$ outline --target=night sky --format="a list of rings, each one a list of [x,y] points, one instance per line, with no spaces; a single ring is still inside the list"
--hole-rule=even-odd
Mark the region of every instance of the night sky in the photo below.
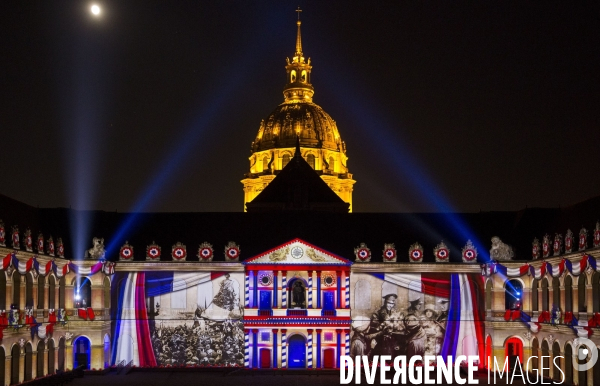
[[[97,1],[103,10],[99,18],[91,17],[89,1],[3,1],[0,5],[0,193],[35,206],[130,211],[242,211],[244,198],[240,181],[249,168],[250,146],[262,121],[283,99],[285,58],[294,54],[296,7],[301,6],[303,48],[313,65],[314,100],[337,121],[342,139],[347,143],[350,170],[356,180],[353,209],[360,212],[517,210],[526,206],[553,207],[569,205],[600,194],[600,8],[597,2],[444,2],[260,1]]]

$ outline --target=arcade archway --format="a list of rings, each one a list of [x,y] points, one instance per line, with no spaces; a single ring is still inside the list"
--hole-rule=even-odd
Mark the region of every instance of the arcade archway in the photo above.
[[[296,334],[289,337],[288,342],[288,368],[306,368],[306,338],[300,334]]]

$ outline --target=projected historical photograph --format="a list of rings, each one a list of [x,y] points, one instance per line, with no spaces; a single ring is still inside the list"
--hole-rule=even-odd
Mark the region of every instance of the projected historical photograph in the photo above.
[[[354,304],[352,310],[351,356],[366,355],[372,360],[375,355],[405,356],[410,357],[414,355],[454,355],[458,352],[465,355],[477,355],[477,329],[474,317],[461,318],[448,323],[449,312],[452,301],[454,312],[461,310],[463,315],[473,315],[473,303],[460,298],[460,287],[452,285],[451,275],[391,274],[356,274],[354,278]],[[478,299],[478,295],[470,296],[478,288],[463,275],[459,275],[463,277],[463,288],[468,294],[468,299]],[[455,336],[457,324],[461,325],[460,336]],[[461,282],[458,274],[456,278],[457,284]],[[460,340],[461,344],[456,346],[456,339]]]
[[[244,366],[244,334],[242,318],[243,310],[240,300],[240,282],[242,278],[230,273],[201,272],[152,272],[138,275],[137,283],[140,283],[139,275],[144,275],[145,300],[141,302],[137,300],[133,303],[137,319],[146,312],[147,319],[139,320],[135,325],[122,318],[117,321],[116,332],[121,338],[115,354],[117,363],[123,360],[127,361],[137,353],[141,363],[161,366],[202,365]],[[119,296],[122,313],[129,307],[127,296]]]

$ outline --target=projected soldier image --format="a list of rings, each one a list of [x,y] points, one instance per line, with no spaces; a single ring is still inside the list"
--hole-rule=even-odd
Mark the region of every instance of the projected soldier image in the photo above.
[[[460,355],[477,355],[478,351],[477,343],[482,337],[477,336],[478,329],[470,325],[481,322],[472,317],[448,322],[448,305],[454,302],[468,315],[472,313],[472,305],[460,304],[460,289],[451,287],[451,275],[438,276],[435,281],[431,280],[424,274],[386,274],[382,275],[356,274],[355,278],[354,306],[352,310],[352,324],[350,356],[365,355],[371,360],[376,356],[387,355],[391,356]],[[457,337],[456,328],[448,330],[449,323],[454,327],[461,326],[467,333]],[[470,279],[466,274],[458,279],[466,283]],[[462,341],[457,344],[453,343],[458,339]],[[470,286],[464,286],[465,291]]]

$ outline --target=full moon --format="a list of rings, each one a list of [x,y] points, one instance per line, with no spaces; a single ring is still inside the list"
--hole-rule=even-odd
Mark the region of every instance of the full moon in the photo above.
[[[92,5],[91,7],[91,11],[93,15],[99,15],[101,11],[99,6],[97,5]]]

